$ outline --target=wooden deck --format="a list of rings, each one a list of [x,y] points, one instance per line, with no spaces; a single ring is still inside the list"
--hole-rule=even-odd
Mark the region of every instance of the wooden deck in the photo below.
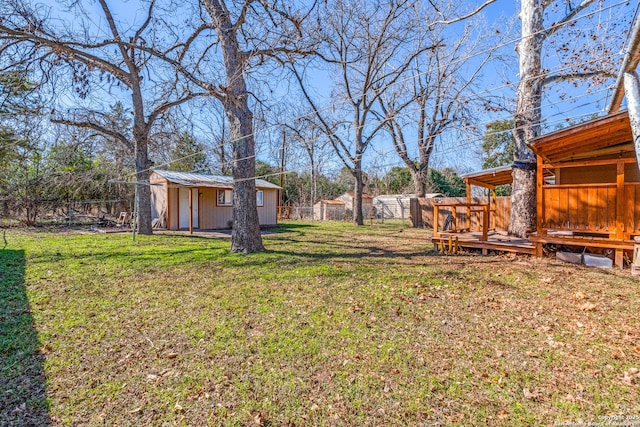
[[[482,231],[460,232],[453,232],[441,231],[437,237],[433,237],[432,241],[437,250],[440,250],[442,243],[444,243],[445,251],[449,252],[449,243],[450,237],[453,246],[457,237],[458,241],[458,247],[465,249],[481,249],[484,255],[490,250],[535,255],[535,247],[531,240],[510,236],[504,231],[491,231],[487,233],[487,239],[483,240]]]

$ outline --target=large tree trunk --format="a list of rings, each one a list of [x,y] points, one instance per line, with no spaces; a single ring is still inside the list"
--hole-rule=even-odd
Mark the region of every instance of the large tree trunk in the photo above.
[[[513,133],[515,140],[515,158],[513,170],[512,205],[509,228],[509,233],[516,236],[525,237],[531,231],[535,229],[536,219],[536,174],[535,170],[536,160],[534,153],[528,148],[527,144],[540,133],[542,80],[541,75],[541,53],[544,40],[543,25],[544,0],[522,0],[522,7],[520,16],[522,29],[522,39],[517,48],[519,56],[520,80],[517,92],[517,101],[515,117],[515,129]]]
[[[136,224],[138,228],[138,233],[144,235],[151,235],[152,233],[151,195],[149,183],[150,171],[149,172],[150,163],[146,154],[146,144],[144,144],[144,154],[139,153],[143,151],[139,146],[136,156],[136,169],[137,201],[137,213]]]
[[[410,168],[410,172],[413,180],[414,186],[415,197],[420,198],[425,196],[426,192],[426,169],[420,168],[416,168],[415,170]]]
[[[230,128],[230,133],[233,143],[233,165],[232,169],[234,181],[233,196],[233,221],[231,243],[231,252],[250,253],[265,250],[261,238],[259,219],[257,211],[255,177],[255,144],[253,134],[252,113],[248,104],[248,91],[244,77],[245,57],[238,43],[236,31],[225,8],[216,0],[210,0],[205,4],[215,22],[218,32],[222,54],[224,59],[227,85],[225,98],[223,104]]]
[[[227,114],[230,125],[231,134],[233,142],[233,175],[234,179],[233,198],[231,252],[251,253],[264,250],[260,232],[259,217],[257,211],[255,177],[255,166],[254,155],[255,151],[252,124],[252,116],[247,104],[244,108],[229,108]]]

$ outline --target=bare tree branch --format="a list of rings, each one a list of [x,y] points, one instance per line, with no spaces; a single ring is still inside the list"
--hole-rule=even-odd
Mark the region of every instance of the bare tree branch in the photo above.
[[[429,23],[428,27],[431,28],[437,25],[447,25],[466,20],[472,17],[477,14],[486,7],[491,4],[497,0],[487,0],[487,1],[474,10],[462,16],[448,20],[440,20]]]
[[[546,38],[550,36],[556,32],[561,28],[568,22],[572,20],[576,15],[585,9],[592,4],[596,0],[583,0],[579,5],[571,9],[571,11],[562,18],[556,22],[551,25],[544,33]],[[570,1],[568,3],[570,6]]]

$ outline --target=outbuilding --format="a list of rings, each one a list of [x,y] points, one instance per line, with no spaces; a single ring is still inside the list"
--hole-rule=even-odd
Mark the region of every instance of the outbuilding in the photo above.
[[[228,229],[232,227],[232,205],[233,177],[161,170],[153,170],[150,179],[151,187],[152,217],[156,227],[172,230],[195,230]],[[260,225],[264,227],[275,226],[277,222],[277,206],[279,186],[261,179],[256,179],[256,199]]]

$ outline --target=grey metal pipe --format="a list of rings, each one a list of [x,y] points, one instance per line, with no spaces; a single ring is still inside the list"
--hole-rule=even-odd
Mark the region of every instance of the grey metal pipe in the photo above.
[[[617,113],[620,110],[625,93],[624,82],[625,78],[624,73],[635,71],[640,61],[640,15],[636,20],[631,37],[616,83],[613,96],[607,110],[609,114]]]
[[[632,71],[624,73],[624,90],[627,101],[627,107],[630,120],[630,125],[633,137],[638,164],[640,165],[640,81],[636,72],[635,71]]]

